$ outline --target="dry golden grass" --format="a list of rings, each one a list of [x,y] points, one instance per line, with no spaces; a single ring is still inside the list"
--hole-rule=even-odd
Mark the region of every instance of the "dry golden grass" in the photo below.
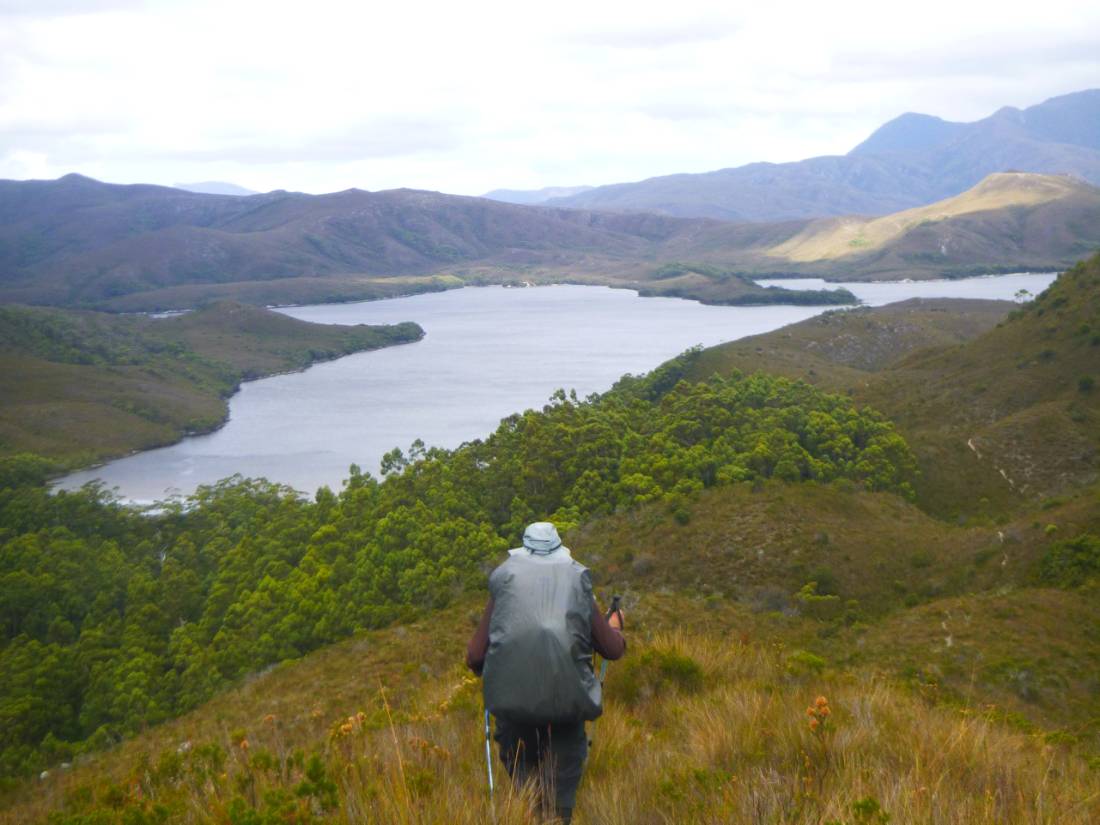
[[[861,673],[821,674],[797,668],[781,645],[732,643],[726,634],[659,631],[643,639],[636,633],[627,659],[610,670],[606,713],[591,732],[596,740],[579,796],[576,823],[883,823],[879,808],[895,823],[1090,823],[1100,818],[1100,773],[1072,752],[982,718],[980,713],[932,707],[881,679]],[[221,697],[198,712],[33,787],[0,817],[3,822],[43,821],[54,810],[53,822],[230,822],[440,823],[536,823],[532,792],[511,790],[493,753],[499,789],[492,810],[487,796],[478,681],[461,671],[457,641],[466,633],[468,605],[399,634],[392,630],[335,646]],[[441,645],[423,665],[441,668],[434,675],[403,664],[399,651],[439,634]],[[357,653],[367,661],[343,675],[337,666]],[[185,730],[197,736],[183,754],[176,742]]]
[[[922,223],[937,222],[964,215],[1013,207],[1034,206],[1089,191],[1090,187],[1069,177],[1018,172],[1005,172],[990,175],[973,188],[959,195],[927,205],[872,219],[856,217],[827,218],[814,221],[795,236],[768,250],[768,255],[792,261],[805,262],[839,258],[879,248]]]

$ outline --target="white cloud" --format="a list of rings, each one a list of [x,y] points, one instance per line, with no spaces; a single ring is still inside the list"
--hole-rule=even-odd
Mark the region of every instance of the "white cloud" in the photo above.
[[[49,179],[59,176],[56,170],[51,167],[46,154],[28,151],[13,151],[0,158],[0,178],[11,179]]]
[[[474,194],[493,188],[608,182],[847,151],[887,118],[912,109],[955,119],[976,119],[1005,104],[1024,105],[1098,83],[1100,57],[1100,6],[1083,0],[1051,0],[1039,8],[1022,11],[932,0],[901,20],[897,6],[870,2],[758,4],[742,11],[731,4],[686,0],[673,6],[630,2],[519,4],[511,2],[367,4],[329,0],[300,4],[270,0],[175,2],[171,0],[24,3],[0,0],[0,151],[9,177],[30,157],[38,170],[76,170],[118,181],[230,180],[253,189],[285,188],[309,191],[410,186]]]

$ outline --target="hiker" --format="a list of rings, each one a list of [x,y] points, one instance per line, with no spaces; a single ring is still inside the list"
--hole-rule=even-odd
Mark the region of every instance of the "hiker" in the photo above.
[[[543,806],[549,807],[551,792],[557,817],[569,824],[588,748],[585,722],[596,719],[602,711],[601,685],[593,669],[593,651],[608,660],[620,659],[626,648],[621,610],[604,617],[595,601],[589,570],[573,560],[569,549],[563,546],[553,524],[539,521],[526,527],[522,547],[511,550],[508,557],[489,577],[490,598],[476,630],[467,647],[467,666],[483,678],[484,706],[495,718],[500,757],[516,786],[535,776]]]

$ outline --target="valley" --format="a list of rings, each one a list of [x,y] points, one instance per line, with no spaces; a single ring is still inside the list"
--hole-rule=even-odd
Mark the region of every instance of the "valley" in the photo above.
[[[341,491],[306,500],[273,485],[231,479],[201,491],[184,513],[139,518],[83,492],[43,495],[33,470],[7,463],[2,509],[7,554],[30,562],[32,588],[77,548],[120,537],[123,556],[104,555],[80,584],[52,578],[73,597],[42,596],[42,614],[17,613],[23,640],[6,648],[5,668],[36,654],[39,680],[79,662],[91,627],[117,636],[118,652],[72,683],[83,695],[31,701],[18,730],[92,732],[88,741],[49,739],[49,748],[6,752],[55,761],[41,784],[10,784],[4,817],[73,821],[109,810],[131,817],[212,809],[233,817],[368,818],[479,821],[486,815],[479,759],[477,682],[462,673],[458,651],[475,618],[484,566],[535,513],[550,513],[576,554],[597,572],[597,593],[625,595],[632,652],[609,676],[607,717],[600,721],[581,813],[595,819],[608,809],[647,823],[671,816],[723,817],[762,811],[803,821],[878,809],[900,819],[1032,822],[1042,785],[1042,815],[1081,824],[1096,816],[1098,732],[1090,716],[1100,658],[1093,604],[1100,527],[1095,450],[1063,454],[1064,438],[1052,441],[1049,415],[1063,415],[1081,445],[1096,445],[1096,397],[1087,386],[1100,293],[1100,256],[1071,269],[1034,301],[1007,312],[1003,303],[926,300],[826,314],[774,332],[686,354],[585,403],[560,396],[543,410],[513,415],[485,442],[391,459],[382,481],[354,473]],[[173,582],[147,573],[146,597],[132,590],[114,628],[88,611],[80,638],[63,632],[47,605],[76,605],[148,568],[155,544],[170,547]],[[1012,487],[999,472],[1021,457],[1035,466],[1073,466]],[[808,729],[804,707],[821,694],[833,710],[825,739]],[[1037,428],[1006,455],[992,438],[1005,422]],[[523,821],[525,801],[504,791],[497,802],[500,821]],[[60,508],[88,515],[68,518],[72,539],[44,532]],[[153,611],[139,606],[167,588],[177,594]],[[10,683],[9,703],[31,699],[22,680]],[[135,566],[110,586],[113,564]],[[140,720],[166,721],[140,732]]]
[[[799,825],[1092,825],[1100,816],[1100,89],[1078,90],[1097,74],[1090,7],[1044,10],[1042,25],[933,6],[906,20],[867,9],[650,9],[502,9],[488,15],[448,6],[219,8],[216,21],[184,4],[52,4],[0,11],[6,33],[3,88],[0,200],[0,825],[353,825],[541,822],[534,787],[512,787],[488,737],[521,720],[484,697],[464,650],[487,601],[487,578],[533,522],[551,521],[587,573],[571,567],[572,607],[534,612],[524,647],[526,698],[576,664],[595,723],[559,713],[527,739],[590,748],[575,812],[558,800],[560,821],[586,825],[753,822]],[[622,601],[628,652],[605,670],[588,657],[603,608]],[[529,601],[548,603],[561,580],[534,571]],[[558,646],[564,666],[542,668],[530,652]],[[486,646],[501,645],[503,619],[494,612]]]

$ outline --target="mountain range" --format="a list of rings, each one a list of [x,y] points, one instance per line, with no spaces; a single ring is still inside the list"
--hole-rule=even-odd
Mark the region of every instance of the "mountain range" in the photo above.
[[[1100,184],[1100,88],[1060,96],[1022,110],[1008,106],[983,119],[969,123],[952,122],[924,114],[906,113],[887,123],[845,155],[816,157],[792,163],[756,163],[699,174],[675,174],[593,188],[577,194],[547,200],[547,204],[574,208],[651,211],[669,215],[741,221],[770,221],[851,214],[882,215],[929,203],[961,193],[992,173],[1012,170],[1073,175]]]
[[[257,304],[364,299],[472,284],[564,281],[605,284],[720,303],[741,302],[752,276],[814,275],[834,280],[944,277],[1026,269],[1058,269],[1100,247],[1100,189],[1071,177],[998,172],[959,196],[882,218],[843,218],[755,223],[679,218],[661,214],[529,206],[417,190],[347,191],[319,196],[279,191],[247,197],[197,194],[160,186],[106,184],[74,174],[52,181],[0,181],[0,301],[127,310],[181,308],[224,297]]]
[[[52,181],[0,181],[0,291],[6,301],[92,305],[114,297],[182,285],[214,285],[241,282],[270,282],[355,275],[388,277],[431,272],[465,262],[486,261],[515,266],[537,262],[580,263],[589,255],[635,258],[644,254],[651,245],[683,230],[689,223],[663,216],[525,207],[482,199],[411,190],[368,192],[354,189],[318,196],[280,191],[247,197],[199,194],[161,186],[106,184],[75,174]]]

